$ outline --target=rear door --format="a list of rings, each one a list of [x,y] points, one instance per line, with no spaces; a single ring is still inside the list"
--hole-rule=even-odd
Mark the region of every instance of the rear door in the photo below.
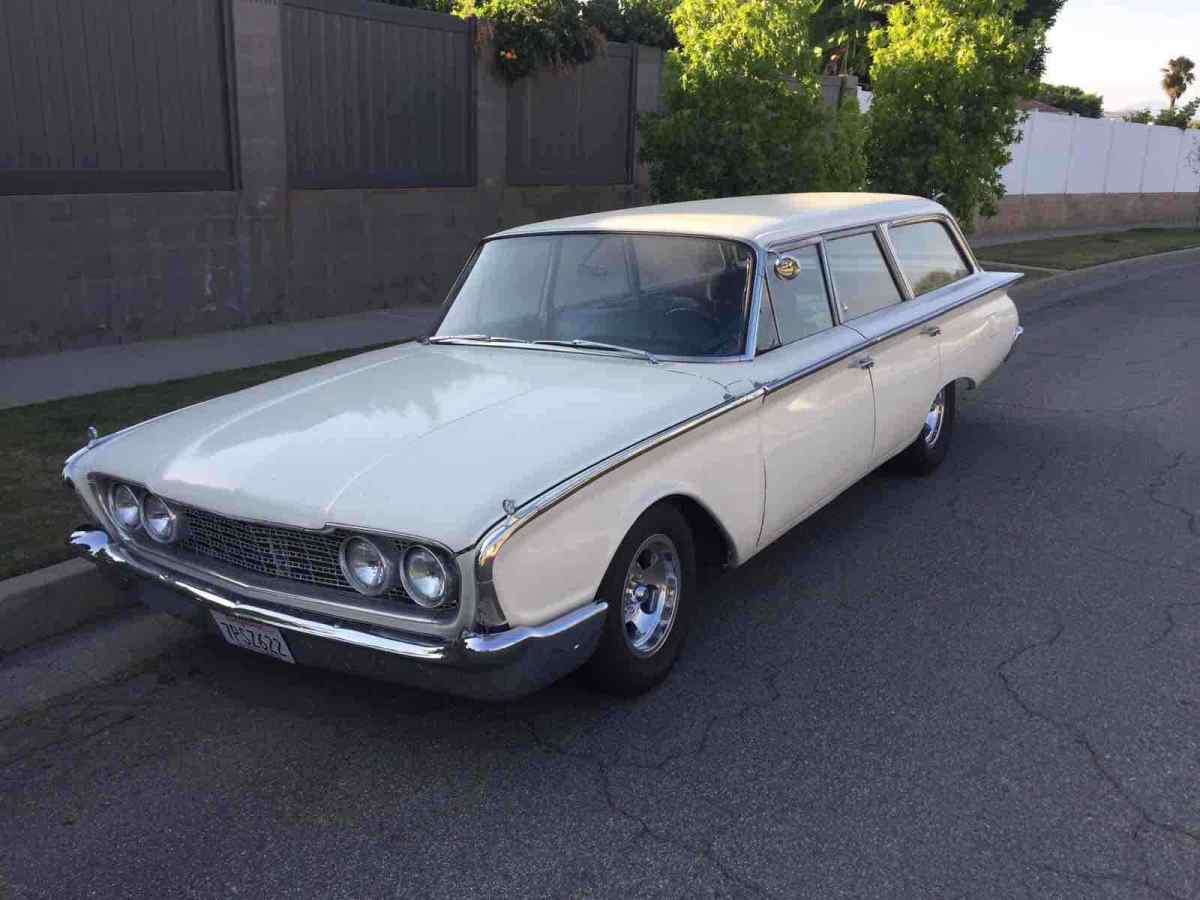
[[[942,384],[940,352],[934,328],[907,328],[912,310],[906,307],[906,295],[903,281],[893,269],[885,251],[882,232],[875,227],[828,237],[825,244],[831,279],[842,322],[870,342],[855,361],[869,372],[874,393],[875,413],[873,461],[876,465],[896,454],[920,434],[927,413]]]

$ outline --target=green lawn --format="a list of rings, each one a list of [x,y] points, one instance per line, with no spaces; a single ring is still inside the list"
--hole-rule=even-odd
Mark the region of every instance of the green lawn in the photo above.
[[[997,268],[996,263],[1036,266],[1064,270],[1080,269],[1113,261],[1175,250],[1200,247],[1200,230],[1178,228],[1134,228],[1126,231],[1062,237],[995,245],[977,248],[976,255],[990,265],[985,264],[985,268]]]
[[[364,351],[365,349],[334,352],[239,370],[0,410],[0,457],[5,459],[5,477],[0,483],[0,578],[10,577],[70,558],[64,543],[69,529],[85,519],[76,497],[62,487],[61,472],[64,459],[86,442],[86,428],[94,424],[102,435],[169,411]]]

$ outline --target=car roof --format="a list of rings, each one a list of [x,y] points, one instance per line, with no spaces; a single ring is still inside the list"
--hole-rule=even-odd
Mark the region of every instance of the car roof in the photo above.
[[[601,231],[663,233],[723,237],[765,244],[771,241],[846,228],[861,224],[929,214],[947,214],[942,206],[930,200],[913,196],[865,193],[794,193],[714,199],[629,208],[537,222],[498,232],[492,238],[574,231]]]

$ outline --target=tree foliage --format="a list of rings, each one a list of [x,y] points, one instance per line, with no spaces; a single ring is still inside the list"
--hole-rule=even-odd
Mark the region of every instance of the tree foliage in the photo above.
[[[1066,85],[1057,85],[1041,83],[1034,97],[1040,101],[1083,117],[1094,118],[1101,118],[1103,114],[1103,96],[1086,92],[1077,87]]]
[[[896,0],[823,0],[812,20],[810,28],[813,43],[818,48],[822,70],[831,74],[854,74],[865,86],[870,83],[871,58],[868,40],[870,31],[886,23],[887,10]]]
[[[667,56],[665,112],[642,117],[642,159],[650,165],[653,194],[659,201],[826,189],[861,189],[865,182],[864,130],[855,100],[843,103],[836,113],[823,103],[815,73],[816,59],[809,41],[809,20],[820,0],[791,0],[785,4],[758,0],[682,0],[671,17],[680,45]]]
[[[1180,56],[1169,60],[1167,65],[1162,70],[1162,79],[1161,84],[1168,97],[1170,110],[1174,110],[1177,102],[1195,80],[1195,64],[1191,59],[1185,56]]]
[[[635,43],[669,49],[676,46],[677,42],[670,17],[678,0],[588,0],[584,7],[584,18],[606,35],[607,39],[620,42]]]
[[[953,210],[967,229],[972,227],[975,214],[993,215],[1004,189],[998,171],[1010,160],[1009,146],[1019,137],[1018,97],[1031,95],[1034,86],[1025,66],[1041,36],[1040,26],[1021,29],[1013,21],[1011,0],[914,0],[891,7],[886,28],[872,33],[874,99],[871,112],[872,124],[868,151],[872,185],[882,189],[938,198]]]
[[[813,43],[821,49],[823,65],[831,67],[839,74],[855,74],[865,86],[871,83],[872,52],[867,37],[873,29],[885,27],[889,9],[908,0],[824,0],[812,23]],[[1066,0],[1015,0],[1010,11],[1015,24],[1023,31],[1044,32],[1051,28]],[[1047,51],[1044,40],[1032,44],[1026,65],[1029,73],[1039,78],[1044,73]]]
[[[1191,126],[1192,122],[1200,108],[1200,99],[1194,99],[1184,105],[1162,110],[1154,117],[1154,124],[1185,129]]]
[[[1025,4],[1019,4],[1014,10],[1013,15],[1015,26],[1024,31],[1039,32],[1043,34],[1052,28],[1066,0],[1026,0]],[[1044,74],[1048,49],[1043,39],[1033,43],[1026,71],[1039,78]]]
[[[494,39],[495,66],[511,82],[543,67],[561,68],[586,62],[599,53],[608,40],[672,47],[676,41],[668,18],[675,0],[392,0],[401,4],[433,8],[452,3],[452,12],[462,18],[476,18],[487,23],[485,33]]]

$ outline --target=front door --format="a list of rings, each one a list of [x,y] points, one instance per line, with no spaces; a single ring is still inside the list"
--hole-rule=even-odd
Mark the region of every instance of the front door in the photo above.
[[[768,273],[760,333],[773,335],[765,343],[761,341],[754,363],[754,380],[769,387],[760,413],[765,472],[765,510],[760,543],[767,544],[858,479],[870,468],[873,445],[874,411],[870,374],[845,357],[846,351],[862,341],[860,336],[850,328],[834,325],[817,247],[811,245],[782,252],[795,264],[780,269],[791,276],[781,277],[773,266]]]

